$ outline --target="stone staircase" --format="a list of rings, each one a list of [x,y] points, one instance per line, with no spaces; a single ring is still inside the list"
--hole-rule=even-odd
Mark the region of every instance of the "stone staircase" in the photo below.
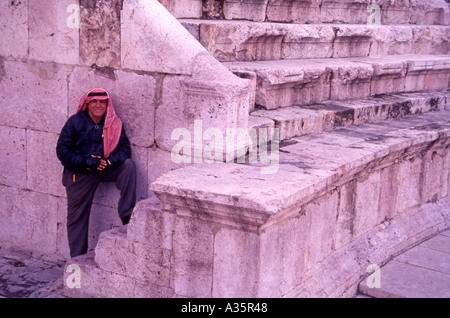
[[[250,154],[235,163],[196,164],[162,175],[150,188],[158,196],[138,203],[128,228],[102,232],[94,253],[69,260],[81,268],[82,289],[66,288],[67,295],[74,297],[328,297],[353,296],[369,265],[386,263],[392,256],[449,226],[450,108],[450,44],[449,9],[445,1],[352,1],[304,0],[226,1],[204,1],[201,16],[179,9],[188,2],[162,1],[201,44],[218,60],[238,76],[252,81],[254,89],[249,114],[248,129],[270,128],[271,151],[280,150],[275,159],[272,152],[266,161],[251,162]]]
[[[271,119],[280,130],[281,140],[307,133],[308,129],[302,130],[302,120],[308,121],[312,118],[323,117],[323,110],[340,109],[350,117],[354,109],[363,110],[373,115],[364,116],[364,121],[380,120],[390,118],[384,99],[391,97],[396,99],[396,103],[411,103],[407,96],[392,96],[398,94],[447,90],[449,78],[450,57],[446,55],[449,51],[448,7],[442,2],[427,3],[389,2],[380,2],[380,24],[369,24],[369,8],[377,7],[366,1],[225,1],[222,14],[215,14],[223,18],[219,20],[181,19],[182,23],[216,59],[222,62],[236,74],[254,81],[256,107],[264,110],[250,109],[250,126],[259,125],[270,126]],[[291,130],[298,133],[283,135],[285,123],[290,125]],[[384,116],[376,112],[383,104]],[[421,16],[414,11],[418,9],[423,10]],[[261,118],[270,119],[263,124]],[[345,121],[357,124],[362,121]]]

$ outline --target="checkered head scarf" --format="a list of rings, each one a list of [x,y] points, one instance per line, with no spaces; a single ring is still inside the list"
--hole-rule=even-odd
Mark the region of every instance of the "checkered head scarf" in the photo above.
[[[120,137],[122,129],[122,122],[118,116],[116,115],[112,101],[108,92],[101,88],[94,88],[86,93],[81,97],[77,113],[86,110],[89,102],[95,99],[103,100],[107,100],[107,106],[105,122],[103,131],[104,139],[104,158],[107,159],[110,155],[116,148],[119,142]]]

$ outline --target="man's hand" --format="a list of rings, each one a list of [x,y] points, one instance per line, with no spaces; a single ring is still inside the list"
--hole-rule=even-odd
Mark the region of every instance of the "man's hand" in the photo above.
[[[107,161],[105,160],[100,156],[91,155],[91,158],[95,158],[95,161],[90,160],[88,166],[90,163],[90,167],[87,168],[87,170],[92,171],[92,169],[96,169],[98,171],[103,171],[108,165]]]
[[[98,171],[103,171],[108,165],[106,161],[107,160],[102,159],[101,156],[98,156],[90,155],[95,158],[99,158],[100,159],[100,163],[98,167],[97,168]]]

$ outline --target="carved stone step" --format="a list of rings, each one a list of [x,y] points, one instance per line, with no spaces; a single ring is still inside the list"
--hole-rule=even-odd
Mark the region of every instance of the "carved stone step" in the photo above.
[[[345,57],[406,54],[447,54],[449,47],[449,28],[445,26],[399,25],[381,25],[377,27],[366,25],[326,24],[292,24],[240,21],[212,20],[180,20],[183,24],[206,49],[217,59],[222,62],[287,59],[318,58]]]
[[[165,256],[170,255],[170,251],[164,252],[149,245],[144,245],[127,239],[125,234],[120,233],[116,228],[102,233],[95,251],[87,254],[78,256],[67,261],[64,273],[64,294],[69,297],[84,297],[139,298],[165,298],[173,296],[173,290],[169,286],[169,278],[170,268],[166,267],[171,263]]]
[[[427,92],[425,93],[411,93],[387,95],[382,95],[349,101],[326,101],[322,103],[314,104],[303,106],[293,106],[281,108],[273,110],[257,110],[250,113],[249,125],[256,128],[267,127],[274,127],[279,129],[279,139],[284,140],[299,136],[333,130],[342,127],[347,127],[353,125],[357,125],[368,122],[377,122],[389,119],[393,119],[411,115],[416,115],[426,113],[431,111],[450,110],[450,92]]]
[[[334,23],[373,24],[436,24],[447,25],[449,20],[449,10],[445,0],[410,1],[406,0],[391,1],[381,0],[225,0],[221,1],[211,0],[158,0],[178,18],[199,18],[235,20],[267,21],[289,23]]]
[[[285,60],[250,62],[236,62],[224,63],[229,69],[235,72],[254,72],[256,76],[256,104],[268,109],[298,105],[303,105],[330,100],[349,100],[384,94],[427,91],[432,90],[447,90],[450,77],[450,56],[440,55],[401,55],[396,56],[353,58],[315,59]]]
[[[167,196],[174,197],[193,198],[192,205],[197,200],[205,200],[212,204],[222,211],[228,210],[238,217],[245,219],[245,210],[271,214],[289,207],[296,199],[300,199],[302,190],[310,187],[312,183],[318,185],[320,180],[324,181],[333,174],[347,173],[351,168],[356,168],[355,164],[363,165],[378,156],[385,156],[396,149],[395,145],[402,146],[423,142],[438,135],[427,135],[433,131],[443,131],[442,137],[449,134],[449,122],[450,111],[445,110],[437,112],[431,112],[422,115],[396,119],[388,122],[368,123],[327,132],[294,138],[292,146],[288,143],[281,147],[279,173],[272,175],[262,175],[255,177],[260,173],[257,165],[209,164],[189,167],[173,171],[159,178],[151,187],[156,194],[160,195],[161,202],[166,202]],[[303,169],[298,164],[298,170],[288,166],[294,163],[304,163]],[[274,185],[288,182],[293,187],[287,188]],[[308,189],[317,194],[318,188],[313,188]],[[325,173],[317,175],[313,171]],[[241,183],[245,179],[249,179],[247,183]],[[263,195],[266,191],[270,196]]]
[[[202,232],[203,238],[201,247],[211,249],[200,264],[207,268],[213,268],[213,274],[206,284],[213,287],[211,297],[236,295],[247,282],[242,275],[258,272],[256,297],[330,297],[354,295],[355,289],[370,264],[381,264],[397,253],[441,229],[448,227],[448,220],[449,158],[449,111],[440,111],[390,121],[343,128],[330,132],[298,137],[281,144],[278,159],[273,162],[274,173],[263,173],[264,164],[210,164],[193,166],[173,171],[160,177],[150,188],[162,199],[164,212],[191,218],[193,224],[209,224],[209,231]],[[218,243],[218,235],[230,230],[228,245]],[[232,286],[225,281],[224,267],[239,283]],[[256,253],[260,261],[257,265],[249,263]],[[196,287],[196,276],[193,272],[189,281]],[[198,294],[192,289],[184,288],[190,296]],[[191,244],[199,242],[196,235]],[[246,292],[254,287],[250,284]],[[237,241],[240,245],[230,245]],[[244,249],[235,248],[244,245]]]

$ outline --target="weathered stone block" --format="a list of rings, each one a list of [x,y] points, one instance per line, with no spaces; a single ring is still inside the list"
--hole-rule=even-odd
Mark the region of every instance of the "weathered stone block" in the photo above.
[[[288,0],[272,0],[274,1],[269,1],[267,9],[267,20],[270,21],[284,22],[307,23],[319,23],[321,19],[320,16],[320,5],[323,0],[302,0],[298,1]]]
[[[213,142],[220,143],[220,137],[223,143],[222,148],[227,155],[233,156],[233,153],[246,148],[245,142],[242,138],[235,141],[233,149],[226,149],[225,142],[227,129],[247,128],[251,84],[249,80],[239,78],[227,70],[217,61],[211,62],[209,53],[199,55],[196,64],[195,74],[193,78],[187,78],[183,76],[165,76],[163,86],[162,103],[156,111],[155,132],[155,140],[160,148],[167,151],[172,151],[173,147],[180,142],[192,145],[193,149],[189,155],[203,159],[203,150],[207,147],[218,149],[218,147],[209,145]],[[196,132],[201,136],[209,128],[213,129],[215,139],[211,137],[212,140],[206,138],[197,142]],[[218,152],[216,159],[221,160],[221,156]],[[215,72],[208,72],[215,67],[217,67]],[[168,113],[173,115],[168,117]]]
[[[274,135],[275,122],[271,119],[262,117],[253,116],[249,116],[249,131],[250,131],[254,130],[256,134],[257,138],[261,138],[258,136],[265,134],[267,135],[267,142],[269,142],[273,139]],[[261,139],[255,139],[256,140],[254,141],[259,140]]]
[[[257,90],[256,101],[257,105],[260,105],[270,109],[295,105],[305,105],[327,100],[329,97],[330,88],[324,77],[324,73],[310,80],[308,80],[304,83],[299,83],[298,85],[292,84],[274,86],[264,91],[262,90],[259,92]],[[257,94],[260,92],[264,94]]]
[[[27,171],[26,175],[27,179],[27,188],[38,192],[50,194],[57,196],[65,196],[65,190],[62,184],[62,166],[56,155],[55,151],[58,135],[54,133],[50,133],[31,130],[27,130]]]
[[[134,280],[129,277],[108,271],[104,271],[95,265],[93,252],[74,258],[67,262],[64,272],[64,293],[66,296],[74,298],[79,297],[90,297],[105,297],[106,294],[111,298],[126,298],[134,296]],[[74,287],[71,275],[75,273],[73,265],[76,265],[75,270],[80,269],[79,289]]]
[[[286,35],[289,31],[289,29],[296,26],[275,25],[262,23],[257,23],[241,22],[238,24],[234,22],[223,22],[219,23],[200,23],[200,43],[216,58],[221,62],[236,61],[270,60],[281,59],[282,55],[282,44]]]
[[[450,36],[449,38],[450,31],[448,27],[442,26],[430,26],[432,25],[424,27],[422,26],[411,26],[413,34],[411,45],[411,53],[420,54],[448,54],[450,47]]]
[[[321,123],[317,117],[317,119],[319,122],[315,129],[319,129],[319,127],[322,127],[322,132],[336,129],[340,127],[344,127],[352,125],[354,122],[355,113],[354,109],[346,105],[347,102],[325,101],[326,102],[308,105],[302,107],[311,111],[315,111],[322,116]],[[304,134],[314,132],[314,129],[310,132],[305,129]],[[316,130],[316,132],[320,132],[320,130]]]
[[[342,25],[338,27],[335,27],[336,31],[336,35],[333,44],[333,57],[339,58],[340,57],[345,57],[366,56],[369,54],[371,42],[371,37],[374,31],[369,27],[363,25],[361,26],[348,26]]]
[[[432,90],[446,90],[450,79],[450,59],[443,57],[426,57],[408,61],[407,74],[405,85],[405,91],[409,92],[413,91]]]
[[[416,113],[434,111],[441,111],[446,109],[447,105],[447,94],[444,93],[443,95],[436,94],[435,96],[423,97],[421,102],[416,103],[418,104],[415,108],[415,112],[411,113]]]
[[[449,165],[445,166],[446,160],[448,156],[448,141],[445,143],[438,143],[436,144],[428,150],[423,159],[424,164],[423,169],[422,203],[435,202],[447,196],[448,186]]]
[[[270,226],[262,231],[260,235],[260,242],[259,261],[260,259],[258,286],[258,297],[281,297],[286,295],[296,286],[302,282],[306,268],[306,257],[308,250],[309,234],[311,230],[311,214],[305,214],[305,210],[301,209],[291,217],[283,221]]]
[[[353,222],[353,235],[356,237],[374,228],[377,224],[381,222],[379,215],[380,180],[380,172],[376,171],[367,176],[365,180],[356,180],[355,207],[355,216]]]
[[[406,160],[399,164],[398,179],[398,189],[397,196],[396,213],[401,213],[406,211],[410,208],[417,206],[421,203],[421,192],[423,173],[423,167],[422,169],[423,162],[421,157],[417,157]]]
[[[170,298],[174,297],[174,292],[172,288],[164,286],[152,284],[146,281],[142,281],[137,279],[135,279],[133,283],[134,287],[134,298]]]
[[[377,27],[376,29],[372,29],[369,54],[371,56],[394,55],[406,54],[410,54],[412,49],[413,29],[409,26],[389,26]],[[430,52],[422,52],[425,53],[432,53]]]
[[[158,177],[170,171],[185,167],[193,163],[194,161],[192,157],[187,157],[179,156],[184,159],[189,163],[179,162],[172,157],[172,153],[168,151],[162,150],[158,148],[149,148],[148,151],[148,183],[149,185],[155,181]]]
[[[283,147],[283,152],[280,152],[280,162],[293,165],[302,168],[299,172],[303,172],[306,176],[310,175],[320,176],[319,180],[323,181],[325,186],[327,181],[332,176],[331,180],[338,176],[345,174],[352,170],[356,166],[358,166],[370,158],[366,156],[370,153],[365,150],[353,148],[351,144],[345,146],[332,144],[335,140],[332,141],[314,140],[314,135],[311,135],[311,139],[300,137],[294,138],[297,143]],[[320,184],[316,178],[317,186]],[[340,138],[341,141],[346,139]]]
[[[180,19],[181,24],[186,28],[197,41],[200,41],[200,27],[201,23],[197,20],[185,19],[186,20]]]
[[[207,19],[224,19],[223,10],[223,0],[202,0],[202,18]]]
[[[320,265],[316,266],[312,272],[314,273],[314,277],[318,284],[316,288],[320,286],[320,290],[315,290],[316,293],[321,292],[325,295],[321,297],[333,298],[338,296],[343,297],[346,292],[346,288],[354,282],[354,283],[359,280],[360,276],[361,259],[360,254],[350,248],[344,248],[345,252],[342,252],[343,249],[335,251],[332,254],[322,261]],[[352,297],[355,293],[349,292],[349,296]]]
[[[342,23],[340,22],[355,24],[361,24],[366,23],[369,14],[367,10],[370,0],[346,0],[342,1],[332,0],[322,0],[321,7],[321,22],[326,23]]]
[[[390,220],[394,218],[396,211],[397,193],[398,191],[397,180],[399,165],[395,164],[380,170],[380,188],[379,211],[379,221]]]
[[[178,217],[175,221],[175,229],[173,239],[173,286],[175,294],[186,297],[211,297],[213,272],[214,235],[211,228],[212,224],[196,219],[182,217]]]
[[[450,110],[450,96],[444,96],[443,99],[443,109],[446,110]]]
[[[68,259],[70,258],[70,252],[68,243],[67,226],[67,198],[57,198],[57,213],[56,222],[57,226],[56,235],[56,255],[61,258]]]
[[[81,10],[80,15],[81,20],[79,33],[80,51],[80,57],[82,62],[87,65],[97,64],[97,66],[120,67],[121,55],[121,42],[120,33],[121,25],[120,21],[121,7],[124,0],[104,1],[94,1],[82,0],[80,3]]]
[[[259,238],[257,234],[249,232],[240,231],[223,227],[215,234],[214,243],[214,247],[213,292],[212,297],[241,297],[248,298],[255,297],[258,279],[259,249]]]
[[[26,178],[27,165],[26,146],[26,130],[24,129],[15,128],[4,126],[0,126],[0,183],[4,185],[20,188],[26,188],[27,179]]]
[[[338,195],[336,190],[332,192],[314,200],[314,201],[306,205],[305,210],[306,215],[311,214],[311,223],[310,227],[306,259],[306,268],[311,269],[318,263],[330,254],[334,248],[334,242],[336,234],[336,221],[338,210]]]
[[[199,42],[195,40],[192,36],[176,19],[172,14],[168,11],[157,1],[151,1],[134,0],[123,2],[121,33],[121,64],[122,68],[174,74],[180,74],[191,75],[193,70],[194,62],[196,55],[206,51]]]
[[[407,63],[404,58],[388,57],[372,57],[368,58],[357,58],[353,61],[369,64],[373,69],[370,87],[370,94],[373,95],[388,94],[401,92],[405,92],[405,81],[407,70]]]
[[[346,63],[345,61],[339,62],[328,65],[327,68],[330,75],[330,100],[342,100],[360,98],[370,96],[370,86],[371,78],[373,74],[373,70],[372,66],[361,63]]]
[[[225,18],[230,20],[235,19],[242,19],[256,21],[264,21],[266,18],[266,8],[269,0],[252,0],[248,1],[236,0],[225,0],[223,3],[223,13]]]
[[[335,38],[335,27],[326,25],[286,24],[278,23],[266,23],[223,21],[184,22],[184,25],[190,28],[197,27],[198,31],[192,33],[199,34],[199,42],[221,62],[290,59],[315,58],[327,58],[333,56],[333,42]],[[335,50],[337,55],[342,50],[342,56],[346,56],[357,49],[353,48],[355,43],[347,41]],[[368,28],[353,26],[348,29],[356,32],[361,29],[368,30]]]
[[[336,223],[336,228],[335,247],[337,250],[352,240],[354,236],[355,228],[354,230],[355,224],[354,223],[355,219],[356,187],[356,182],[357,181],[353,180],[341,186],[338,191],[339,200],[337,216]]]
[[[286,107],[268,111],[266,110],[260,110],[253,112],[251,117],[269,118],[276,122],[274,123],[279,130],[279,136],[280,140],[285,140],[294,137],[306,134],[322,132],[324,128],[323,125],[323,120],[326,115],[326,112],[318,109],[312,109],[297,107]]]
[[[410,0],[399,0],[394,2],[389,0],[375,0],[370,3],[378,5],[380,9],[379,12],[381,14],[381,18],[380,22],[384,25],[389,24],[408,24],[410,19],[410,11],[409,4]],[[373,16],[370,21],[374,21],[375,15],[378,14],[376,7],[375,6],[369,14]]]
[[[149,197],[149,193],[148,186],[149,188],[148,175],[148,155],[149,149],[145,147],[132,146],[132,152],[131,159],[135,161],[136,166],[137,176],[137,199],[138,201],[143,199]]]
[[[419,0],[410,0],[410,10],[411,14],[409,23],[414,24],[432,24],[448,25],[450,16],[449,11],[448,5],[446,1],[438,0],[421,1]]]
[[[56,242],[57,221],[57,198],[53,196],[5,186],[0,186],[0,191],[2,199],[0,202],[0,233],[0,242],[11,247],[35,252],[36,253],[48,255],[56,252]]]
[[[174,213],[164,212],[161,209],[161,202],[155,197],[154,197],[138,202],[133,212],[133,214],[127,229],[127,239],[131,241],[137,242],[158,248],[169,250],[173,249],[172,243],[176,217]]]
[[[0,43],[0,55],[7,57],[8,56],[15,58],[22,58],[27,56],[28,52],[28,0],[24,0],[20,1],[2,1],[0,4],[0,37],[2,40]]]
[[[29,34],[30,58],[39,61],[53,62],[65,64],[78,64],[79,56],[79,31],[77,27],[68,22],[69,18],[71,20],[69,6],[74,3],[72,0],[54,1],[56,0],[29,0]]]
[[[248,111],[249,113],[255,109],[256,100],[256,96],[257,78],[256,73],[251,71],[237,71],[232,73],[241,78],[249,80],[250,84],[250,94]]]
[[[160,0],[158,1],[177,18],[202,18],[202,0]]]
[[[0,103],[2,107],[2,115],[0,119],[0,125],[34,129],[42,131],[59,133],[67,118],[67,67],[53,63],[27,62],[27,63],[8,61],[4,61],[4,72],[6,76],[3,77],[0,87]]]
[[[337,101],[329,102],[335,105],[345,107],[353,111],[353,116],[351,116],[351,111],[347,111],[347,116],[344,117],[350,118],[353,117],[350,123],[356,125],[367,122],[381,120],[384,112],[384,108],[380,104],[382,103],[377,101],[370,98],[366,98],[362,99],[343,101]]]
[[[170,273],[170,258],[171,254],[169,251],[153,247],[153,246],[127,240],[125,234],[121,233],[117,228],[112,230],[103,232],[100,236],[98,243],[95,249],[95,261],[100,268],[111,272],[130,277],[143,281],[147,281],[152,284],[169,287]]]
[[[294,208],[303,203],[301,200],[309,197],[318,187],[322,186],[323,175],[319,176],[305,173],[302,169],[283,170],[281,164],[278,171],[278,161],[269,167],[262,167],[237,164],[228,164],[214,163],[191,166],[164,174],[156,181],[152,183],[151,188],[159,197],[169,194],[169,197],[164,197],[168,206],[180,207],[184,209],[196,209],[199,200],[203,201],[210,210],[209,215],[217,217],[218,221],[224,222],[228,221],[232,225],[240,227],[241,222],[247,224],[250,231],[253,225],[261,225],[267,220],[268,216],[284,209]],[[292,154],[293,158],[305,150],[304,145],[300,145],[294,149],[295,145],[286,147],[287,152],[296,152]],[[283,188],[272,187],[272,182],[283,182],[289,185]],[[243,178],[247,180],[245,187],[241,187]],[[310,154],[306,154],[303,158],[311,158]],[[323,164],[319,159],[316,166]],[[311,166],[311,170],[316,167],[313,162]],[[303,163],[298,157],[296,162]],[[309,161],[305,164],[310,165]]]
[[[272,109],[282,107],[307,104],[321,101],[329,99],[330,89],[330,84],[327,77],[326,65],[316,61],[303,61],[300,63],[294,60],[282,60],[278,61],[270,61],[259,64],[254,64],[255,71],[258,77],[258,84],[256,92],[256,104],[263,106],[268,109]],[[236,64],[231,67],[240,68],[241,64]]]
[[[335,38],[335,33],[332,26],[322,25],[316,25],[312,26],[304,25],[291,25],[287,33],[282,42],[282,59],[319,58],[328,58],[332,56],[333,52],[333,41]]]

